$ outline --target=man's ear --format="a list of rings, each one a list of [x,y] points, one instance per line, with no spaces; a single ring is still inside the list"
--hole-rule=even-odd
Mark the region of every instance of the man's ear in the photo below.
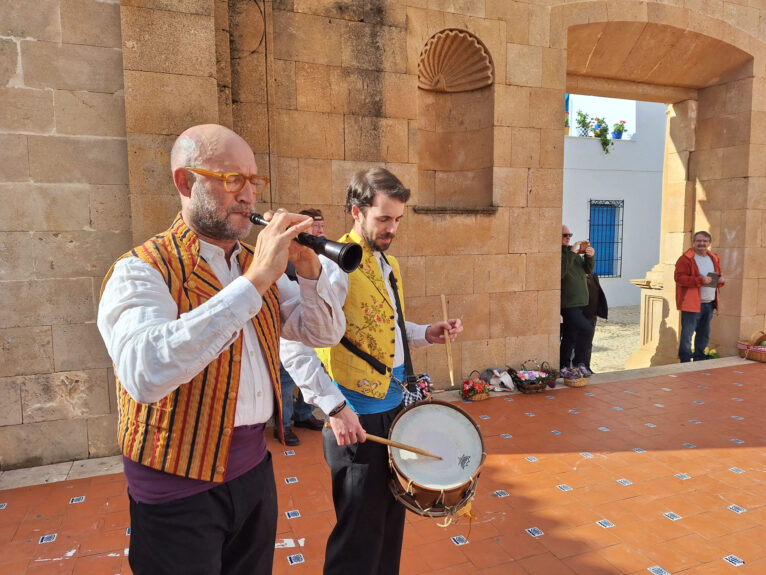
[[[358,205],[352,205],[351,208],[351,214],[355,221],[360,221],[361,217],[361,211]]]
[[[175,186],[181,195],[188,198],[191,198],[191,188],[193,184],[193,177],[185,168],[177,168],[173,173],[173,177]]]

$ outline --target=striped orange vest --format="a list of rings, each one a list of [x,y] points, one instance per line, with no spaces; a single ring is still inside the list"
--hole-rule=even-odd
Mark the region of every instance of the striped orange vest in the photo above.
[[[225,475],[234,424],[239,382],[243,338],[241,331],[239,337],[198,375],[156,403],[144,404],[134,401],[117,379],[117,397],[119,412],[118,440],[124,455],[133,461],[164,472],[194,479],[221,482]],[[139,257],[161,273],[178,308],[179,316],[197,307],[223,288],[206,261],[199,256],[199,241],[195,233],[187,227],[179,214],[170,229],[154,237],[121,257]],[[261,347],[264,351],[275,395],[276,420],[281,421],[281,400],[279,370],[279,291],[274,284],[263,297],[263,307],[253,320]],[[241,243],[242,249],[238,257],[242,270],[247,269],[253,258],[253,248]],[[105,277],[104,286],[112,273],[113,266]]]

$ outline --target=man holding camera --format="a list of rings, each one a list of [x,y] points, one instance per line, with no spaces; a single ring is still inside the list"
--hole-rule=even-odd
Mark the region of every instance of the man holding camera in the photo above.
[[[572,234],[567,226],[562,226],[561,294],[562,337],[560,349],[560,365],[562,369],[562,376],[572,365],[572,352],[574,351],[574,367],[578,368],[583,376],[588,377],[592,374],[586,366],[588,349],[595,329],[593,324],[585,314],[589,303],[589,294],[587,280],[587,275],[593,272],[595,265],[595,250],[586,242],[576,242],[573,246],[569,246]]]

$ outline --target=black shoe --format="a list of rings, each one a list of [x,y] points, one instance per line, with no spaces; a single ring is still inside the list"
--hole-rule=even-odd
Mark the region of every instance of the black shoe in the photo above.
[[[285,444],[288,446],[296,446],[300,444],[300,440],[294,432],[289,427],[284,429],[284,434]],[[278,429],[276,427],[273,434],[275,438],[281,441]]]
[[[312,415],[308,419],[304,420],[294,420],[294,426],[299,427],[305,428],[316,431],[321,431],[324,427],[324,422],[318,419]]]

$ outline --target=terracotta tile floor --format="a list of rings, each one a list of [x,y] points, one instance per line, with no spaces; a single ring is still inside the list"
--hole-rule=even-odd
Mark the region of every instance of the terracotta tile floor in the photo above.
[[[766,364],[747,362],[721,367],[711,361],[707,371],[647,371],[645,377],[530,395],[507,395],[481,402],[460,404],[481,426],[488,455],[472,507],[478,518],[441,529],[432,519],[407,514],[402,574],[583,574],[682,573],[687,574],[766,573],[766,431],[763,414],[766,410]],[[109,574],[130,573],[126,555],[129,522],[125,483],[120,473],[0,491],[0,574]],[[329,484],[318,433],[299,429],[302,444],[289,455],[269,437],[275,465],[280,511],[274,573],[321,573],[325,541],[334,521]],[[287,520],[288,511],[298,511],[301,516]],[[41,538],[55,535],[55,540],[41,544]],[[724,558],[745,564],[736,568]]]

